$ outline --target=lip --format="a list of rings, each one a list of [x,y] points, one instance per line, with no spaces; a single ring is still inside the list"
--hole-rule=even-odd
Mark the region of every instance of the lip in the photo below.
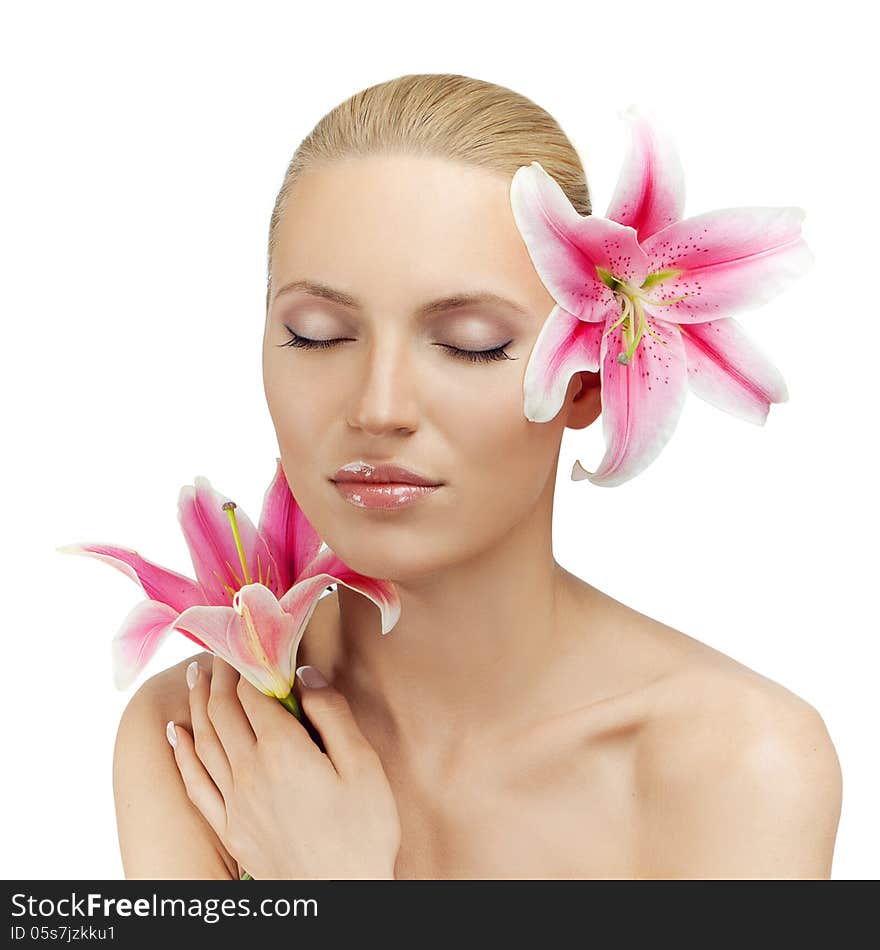
[[[419,485],[400,483],[369,483],[361,481],[334,482],[335,489],[349,503],[357,507],[369,509],[400,509],[422,501],[440,489],[441,485]]]
[[[354,483],[362,487],[366,485],[438,487],[444,483],[401,466],[388,463],[370,463],[363,460],[356,460],[340,467],[330,480],[340,485]]]
[[[360,508],[394,510],[410,506],[432,495],[443,483],[405,467],[389,463],[370,463],[364,460],[356,460],[340,467],[331,479],[340,495],[349,503]]]

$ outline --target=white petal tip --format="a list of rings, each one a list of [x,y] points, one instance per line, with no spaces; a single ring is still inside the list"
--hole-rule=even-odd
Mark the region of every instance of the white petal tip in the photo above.
[[[113,684],[116,690],[122,692],[127,691],[137,678],[137,672],[124,670],[125,669],[115,668],[113,674]]]
[[[590,473],[576,460],[573,465],[570,477],[572,481],[578,481],[588,479]]]
[[[384,636],[391,632],[397,624],[400,618],[400,609],[398,608],[387,619],[383,618],[383,622],[381,630],[382,635]]]
[[[558,405],[553,405],[544,400],[532,396],[524,401],[523,412],[528,421],[539,423],[543,423],[551,421],[556,417],[562,407],[562,401],[559,401]]]
[[[592,484],[598,487],[614,487],[622,482],[612,477],[602,477],[588,471],[576,460],[571,473],[571,481],[578,481],[587,480]]]
[[[526,165],[520,166],[514,174],[511,182],[512,186],[517,179],[522,179],[535,176],[537,174],[547,175],[548,174],[539,161],[533,161]]]

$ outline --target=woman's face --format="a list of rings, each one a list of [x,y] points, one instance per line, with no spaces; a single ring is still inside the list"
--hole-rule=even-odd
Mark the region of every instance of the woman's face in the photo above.
[[[263,347],[264,387],[285,474],[297,502],[325,542],[352,568],[364,574],[403,582],[464,561],[501,542],[509,531],[552,496],[562,428],[587,426],[599,412],[598,390],[590,385],[575,399],[586,374],[573,377],[562,411],[549,423],[530,423],[523,414],[523,379],[530,351],[554,303],[538,277],[515,225],[509,201],[510,181],[502,175],[440,158],[384,155],[356,158],[309,170],[295,184],[278,230]],[[424,499],[396,509],[368,509],[346,500],[330,479],[341,465],[358,460],[402,465],[444,484]],[[507,358],[476,362],[452,348],[469,351],[502,349]],[[314,341],[341,341],[322,348],[291,347],[292,334]],[[494,295],[509,300],[455,301],[472,294]],[[319,284],[334,291],[338,299],[316,293]]]

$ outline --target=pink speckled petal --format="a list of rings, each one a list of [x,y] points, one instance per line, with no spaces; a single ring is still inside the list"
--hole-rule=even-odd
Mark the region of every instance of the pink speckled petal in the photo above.
[[[532,422],[548,422],[556,416],[562,406],[571,377],[580,370],[598,372],[601,340],[606,324],[584,321],[556,305],[545,322],[532,349],[524,376],[524,414]]]
[[[682,219],[685,202],[685,190],[683,170],[678,154],[670,138],[656,120],[644,111],[631,106],[621,114],[630,124],[631,144],[605,217],[636,230],[640,243],[644,241],[656,232]]]
[[[282,592],[277,585],[278,568],[266,543],[241,507],[237,507],[234,512],[250,577],[244,576],[229,517],[223,506],[229,499],[214,489],[206,477],[196,476],[194,486],[184,486],[179,493],[178,515],[195,571],[209,603],[213,605],[230,605],[235,591],[249,582],[255,583],[269,575],[269,585],[273,592]]]
[[[640,286],[647,273],[647,257],[639,246],[634,229],[603,218],[578,214],[559,185],[537,161],[518,169],[511,182],[510,201],[516,224],[538,275],[555,302],[583,320],[602,323],[620,308],[611,290],[599,277],[596,268],[601,267],[620,279]]]
[[[174,628],[185,634],[198,637],[206,646],[208,650],[231,662],[230,655],[230,625],[237,621],[237,615],[232,606],[204,605],[189,608],[176,618]]]
[[[156,600],[144,600],[137,604],[127,615],[111,643],[111,652],[114,682],[117,689],[124,690],[130,686],[155,654],[161,644],[171,632],[178,615],[178,611]],[[203,646],[200,640],[190,637]]]
[[[306,568],[299,582],[319,576],[326,579],[321,589],[336,583],[340,583],[372,600],[381,611],[381,633],[386,634],[395,626],[400,616],[401,606],[395,586],[392,582],[365,576],[356,572],[349,567],[330,548],[325,548]],[[285,605],[286,595],[281,601]]]
[[[761,426],[766,420],[770,404],[788,400],[787,387],[778,369],[747,335],[739,323],[732,318],[690,324],[680,327],[687,363],[689,387],[696,395],[718,408]]]
[[[771,208],[751,207],[716,210],[670,225],[646,240],[643,245],[650,258],[650,271],[682,270],[680,274],[668,277],[647,291],[651,297],[664,302],[688,294],[686,299],[670,305],[655,305],[645,302],[643,307],[657,319],[677,323],[691,323],[726,318],[737,312],[762,305],[786,288],[810,267],[814,258],[801,235],[801,225],[805,215],[802,209],[793,207]]]
[[[193,607],[181,614],[175,623],[175,629],[201,638],[211,652],[219,656],[235,668],[258,689],[268,695],[284,697],[289,691],[293,679],[287,677],[289,662],[277,658],[284,655],[283,644],[292,645],[297,640],[294,619],[281,612],[273,594],[262,585],[255,584],[240,589],[246,591],[257,589],[274,601],[275,609],[268,612],[260,601],[255,610],[253,602],[241,617],[233,607],[217,606]],[[271,658],[266,647],[272,650]]]
[[[212,606],[191,608],[180,615],[175,624],[176,628],[199,636],[211,650],[229,663],[257,688],[268,695],[284,698],[291,690],[295,673],[297,649],[322,591],[333,582],[323,574],[293,585],[280,602],[265,586],[258,584],[246,585],[236,593],[232,607]]]
[[[205,595],[198,583],[187,577],[143,558],[137,551],[116,545],[97,543],[83,543],[57,547],[60,552],[91,556],[108,564],[126,575],[141,587],[150,599],[166,604],[178,612],[194,605],[205,602]]]
[[[265,540],[272,554],[279,573],[279,581],[276,589],[273,585],[273,591],[279,596],[288,590],[320,549],[322,542],[317,532],[305,516],[291,492],[280,458],[276,458],[276,473],[265,495],[259,523],[259,533]]]
[[[616,362],[618,354],[626,349],[620,326],[603,337],[601,357],[601,384],[603,429],[606,445],[605,454],[596,472],[589,472],[578,462],[573,463],[572,480],[586,479],[603,487],[617,486],[635,477],[654,461],[671,437],[681,415],[687,391],[687,376],[684,350],[678,327],[649,319],[649,323],[666,344],[662,344],[646,333],[627,366]]]
[[[236,620],[230,625],[229,652],[233,666],[262,679],[275,697],[282,698],[291,691],[295,674],[297,649],[321,592],[307,584],[302,587],[295,585],[292,589],[301,593],[296,602],[297,610],[289,610],[291,603],[290,590],[286,595],[285,608],[262,584],[244,586],[236,595],[233,606],[237,613]]]

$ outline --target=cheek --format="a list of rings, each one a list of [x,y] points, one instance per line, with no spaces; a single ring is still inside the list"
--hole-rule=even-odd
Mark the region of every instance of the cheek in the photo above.
[[[531,423],[524,414],[521,374],[504,378],[499,373],[496,379],[487,379],[483,386],[450,394],[442,413],[452,456],[462,467],[462,473],[480,482],[499,482],[492,490],[504,496],[520,498],[519,504],[528,504],[542,491],[548,477],[555,474],[555,464],[561,435],[559,422]]]
[[[321,495],[325,474],[321,466],[329,457],[322,447],[335,429],[333,423],[338,417],[339,408],[326,387],[310,380],[307,374],[291,374],[288,367],[278,368],[264,363],[264,388],[267,404],[275,431],[280,455],[290,489],[306,516],[319,531],[327,526],[319,524],[321,511],[326,508],[326,498]]]
[[[306,368],[300,367],[297,372],[291,372],[291,360],[282,358],[287,354],[282,351],[282,355],[272,354],[264,357],[263,370],[264,390],[267,404],[276,432],[280,447],[296,452],[301,446],[316,446],[314,439],[316,433],[327,431],[330,393],[329,389]]]

